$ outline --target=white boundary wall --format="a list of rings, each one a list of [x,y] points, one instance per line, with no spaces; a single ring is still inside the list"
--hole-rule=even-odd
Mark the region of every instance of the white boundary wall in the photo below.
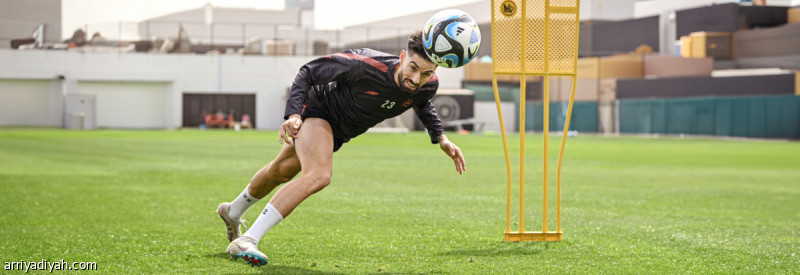
[[[52,126],[59,127],[66,126],[70,114],[83,111],[71,104],[66,104],[66,98],[76,95],[95,95],[96,113],[96,126],[112,128],[176,128],[182,125],[182,96],[183,92],[202,93],[251,93],[256,95],[257,129],[277,129],[282,122],[286,92],[300,67],[314,57],[295,56],[283,57],[242,56],[234,55],[194,55],[118,53],[85,53],[54,51],[20,51],[0,50],[0,126],[19,125]],[[129,117],[138,112],[145,114],[141,119]]]

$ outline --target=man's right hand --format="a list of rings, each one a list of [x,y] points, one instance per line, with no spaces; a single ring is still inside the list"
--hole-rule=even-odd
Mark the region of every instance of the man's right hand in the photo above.
[[[281,125],[279,133],[280,137],[279,141],[281,144],[285,141],[288,145],[294,145],[294,140],[298,138],[297,134],[303,122],[302,118],[299,114],[294,114],[289,116],[289,118]]]

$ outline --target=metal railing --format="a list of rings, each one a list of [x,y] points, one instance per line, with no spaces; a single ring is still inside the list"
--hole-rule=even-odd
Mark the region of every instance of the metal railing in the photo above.
[[[290,25],[255,23],[216,22],[208,24],[197,21],[144,21],[142,22],[117,22],[84,24],[78,28],[84,33],[87,45],[114,47],[121,47],[135,44],[135,51],[144,52],[158,51],[164,41],[171,40],[175,42],[186,41],[191,45],[187,52],[196,53],[205,53],[211,51],[225,52],[231,49],[237,51],[252,46],[249,53],[260,54],[303,55],[323,55],[348,49],[365,47],[398,55],[399,51],[406,48],[407,36],[414,30],[410,28],[375,27],[347,28],[343,30],[318,30],[305,27]],[[0,48],[8,48],[10,40],[29,38],[28,28],[32,32],[36,26],[29,22],[13,22],[8,19],[0,22],[3,27],[20,29],[11,35],[7,32],[0,34]],[[71,40],[77,29],[60,34],[64,38],[55,42],[52,36],[44,42],[48,46]],[[269,50],[270,45],[285,47],[277,52]],[[47,29],[47,32],[61,32],[61,30]],[[258,49],[254,49],[253,43],[257,43]],[[93,40],[95,34],[101,36]]]

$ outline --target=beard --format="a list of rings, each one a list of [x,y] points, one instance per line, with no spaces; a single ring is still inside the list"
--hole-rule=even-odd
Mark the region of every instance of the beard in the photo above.
[[[401,69],[398,73],[398,78],[399,86],[402,92],[407,94],[410,95],[414,95],[419,88],[419,86],[415,86],[418,88],[412,90],[408,88],[405,84],[406,80],[403,75],[403,71]],[[414,84],[409,78],[408,81],[412,82],[413,85],[417,85],[419,84]]]

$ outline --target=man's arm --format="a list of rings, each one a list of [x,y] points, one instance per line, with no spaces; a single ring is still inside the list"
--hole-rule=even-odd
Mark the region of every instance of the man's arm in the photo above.
[[[453,160],[456,167],[458,173],[461,174],[466,170],[466,163],[463,155],[459,147],[457,146],[448,139],[446,135],[442,134],[437,138],[438,143],[440,144],[440,148]]]
[[[433,144],[439,144],[441,149],[453,160],[457,171],[461,175],[466,169],[466,163],[460,148],[450,141],[444,133],[441,122],[436,113],[434,106],[429,99],[425,103],[414,107],[416,114],[427,130]]]
[[[442,126],[441,121],[438,117],[434,106],[431,101],[432,100],[427,100],[425,103],[415,106],[414,109],[417,116],[425,127],[431,139],[432,144],[436,144],[439,143],[439,139],[444,133]]]

